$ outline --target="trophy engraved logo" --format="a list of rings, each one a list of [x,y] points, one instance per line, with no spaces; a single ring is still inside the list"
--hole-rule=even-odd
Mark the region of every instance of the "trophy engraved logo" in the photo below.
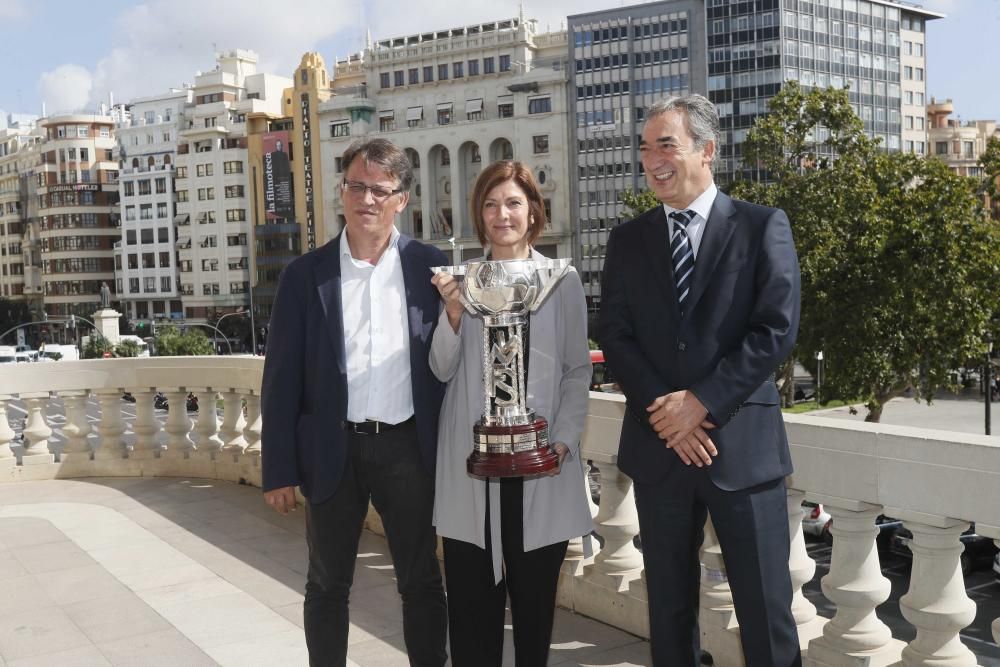
[[[467,461],[467,472],[476,477],[512,477],[538,475],[558,467],[558,456],[549,448],[547,420],[526,406],[525,344],[530,313],[538,309],[559,282],[572,268],[568,259],[552,260],[504,260],[473,262],[459,266],[432,267],[434,273],[447,272],[460,280],[460,297],[467,311],[484,320],[482,355],[483,377],[483,414],[473,428],[473,451]]]

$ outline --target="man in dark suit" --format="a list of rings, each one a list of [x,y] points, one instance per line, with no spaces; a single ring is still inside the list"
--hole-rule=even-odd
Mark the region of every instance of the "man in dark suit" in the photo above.
[[[728,198],[714,186],[711,167],[718,147],[719,122],[714,105],[700,94],[663,100],[649,107],[639,149],[648,185],[663,204],[610,232],[603,278],[600,337],[608,364],[628,399],[619,448],[619,468],[633,478],[648,589],[652,653],[656,666],[696,666],[700,653],[698,624],[699,554],[706,512],[710,513],[723,550],[747,666],[785,667],[801,663],[795,622],[790,611],[792,592],[788,566],[789,538],[784,478],[792,469],[773,372],[793,348],[799,320],[799,270],[788,219],[782,211]]]
[[[412,665],[443,665],[445,661],[446,611],[432,520],[438,417],[444,389],[429,369],[429,345],[440,310],[439,294],[431,282],[430,267],[448,264],[443,252],[401,235],[394,227],[395,216],[406,207],[413,169],[402,150],[385,139],[369,139],[354,143],[342,156],[344,179],[341,185],[346,229],[332,241],[290,263],[282,272],[271,316],[262,388],[262,483],[267,503],[283,514],[295,506],[294,486],[300,486],[305,499],[309,561],[304,607],[305,635],[312,665],[343,665],[346,661],[349,620],[348,602],[361,531],[370,501],[382,518],[402,600],[405,645]]]

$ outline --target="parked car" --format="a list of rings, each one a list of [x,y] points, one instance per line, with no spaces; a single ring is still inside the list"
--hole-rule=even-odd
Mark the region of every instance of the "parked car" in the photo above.
[[[823,508],[821,504],[806,501],[801,504],[805,512],[802,522],[802,527],[805,534],[823,538],[828,544],[832,542],[832,537],[829,536],[829,529],[831,521],[831,516]]]
[[[992,562],[996,571],[996,559],[998,555],[998,549],[992,539],[976,534],[974,523],[959,537],[965,549],[960,556],[961,568],[963,575],[967,575],[975,570],[988,568]],[[890,545],[890,549],[892,553],[908,560],[912,559],[912,553],[909,546],[913,537],[912,532],[901,525],[896,531]]]

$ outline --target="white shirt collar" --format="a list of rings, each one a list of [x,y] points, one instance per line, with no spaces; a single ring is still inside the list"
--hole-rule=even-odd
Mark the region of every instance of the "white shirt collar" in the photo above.
[[[700,195],[688,206],[684,210],[692,210],[698,214],[703,220],[707,221],[718,192],[717,186],[712,182],[706,190]],[[678,210],[666,204],[663,204],[664,211],[668,218],[671,213]]]
[[[339,249],[341,256],[346,256],[353,261],[361,261],[354,259],[351,253],[347,238],[348,232],[346,226],[341,234]],[[397,246],[400,235],[400,233],[394,224],[392,228],[389,243],[386,250]],[[383,252],[383,257],[386,255]]]

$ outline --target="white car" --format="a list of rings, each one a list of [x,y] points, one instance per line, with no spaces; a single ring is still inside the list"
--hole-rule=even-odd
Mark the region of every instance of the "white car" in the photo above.
[[[804,514],[802,522],[802,526],[804,534],[821,537],[829,544],[832,540],[830,533],[831,515],[824,510],[821,504],[814,503],[806,501],[802,503]]]

